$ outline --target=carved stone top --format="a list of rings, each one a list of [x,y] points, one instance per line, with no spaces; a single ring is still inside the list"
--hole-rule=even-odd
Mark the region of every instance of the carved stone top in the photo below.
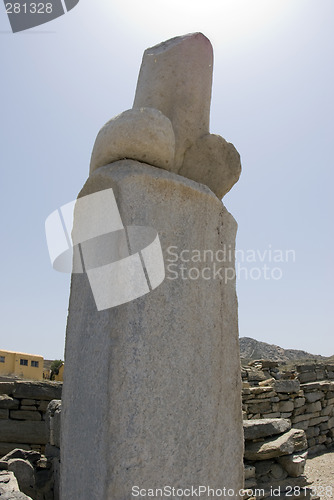
[[[122,158],[129,158],[163,168],[206,185],[221,199],[238,180],[241,170],[240,157],[234,146],[219,136],[210,134],[209,125],[213,62],[213,52],[211,42],[200,32],[174,38],[146,50],[144,54],[139,75],[133,108],[109,121],[98,134],[92,154],[91,171]]]

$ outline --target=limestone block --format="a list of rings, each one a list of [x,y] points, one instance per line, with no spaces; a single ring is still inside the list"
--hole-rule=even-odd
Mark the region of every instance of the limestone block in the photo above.
[[[328,421],[329,416],[318,416],[320,417],[311,418],[309,421],[309,426],[319,425],[321,423]]]
[[[305,465],[308,452],[301,454],[293,454],[285,456],[280,457],[276,460],[281,464],[291,477],[297,477],[301,476],[304,472]]]
[[[309,413],[317,412],[322,410],[322,406],[320,401],[315,401],[317,402],[307,404],[305,407],[306,408],[306,412]]]
[[[307,430],[309,425],[309,421],[307,420],[299,422],[293,424],[293,428],[305,430]]]
[[[246,440],[252,440],[265,437],[271,436],[276,434],[280,434],[287,431],[291,429],[291,423],[289,420],[281,419],[271,419],[267,418],[267,419],[252,420],[243,422],[244,436]]]
[[[304,383],[311,382],[316,380],[316,375],[315,371],[312,371],[308,372],[300,373],[298,376],[300,383]]]
[[[307,400],[303,397],[296,397],[294,400],[294,407],[296,408],[300,408],[304,406],[306,401]]]
[[[314,427],[310,427],[305,431],[307,439],[308,439],[319,436],[320,432],[320,428],[318,427],[312,426]]]
[[[286,380],[283,379],[275,381],[273,388],[279,393],[297,393],[300,389],[300,383],[297,379],[291,380]]]
[[[0,394],[8,394],[8,395],[12,394],[14,387],[14,382],[0,382]]]
[[[259,386],[261,387],[268,386],[273,386],[273,385],[275,381],[275,379],[273,378],[269,378],[269,379],[262,381],[259,382]]]
[[[321,415],[324,416],[330,416],[334,415],[334,405],[329,405],[325,407],[321,410]]]
[[[328,424],[329,428],[333,428],[334,426],[334,416],[333,416],[328,420]]]
[[[3,409],[17,409],[19,406],[19,401],[16,399],[9,396],[5,394],[1,395],[0,396],[0,408]]]
[[[322,381],[325,377],[326,379],[326,373],[324,369],[320,369],[316,370],[316,372],[317,380],[321,380]]]
[[[9,410],[7,409],[0,409],[0,419],[8,419],[9,417]]]
[[[21,402],[21,409],[22,407],[23,406],[35,406],[36,404],[36,400],[34,399],[22,399]]]
[[[324,398],[324,393],[320,391],[313,391],[311,392],[305,392],[305,397],[308,403],[312,403],[322,399]]]
[[[308,421],[313,418],[319,417],[320,416],[320,412],[315,412],[311,414],[307,413],[308,414],[300,414],[302,415],[294,416],[292,419],[292,423],[294,424],[303,421],[307,420]]]
[[[31,493],[31,489],[35,485],[35,481],[34,468],[28,460],[24,460],[19,458],[15,458],[8,461],[8,470],[13,472],[17,480],[19,487],[24,493]]]
[[[55,382],[40,382],[20,381],[16,381],[15,384],[15,388],[13,394],[15,398],[34,399],[47,400],[60,399],[61,395],[62,388],[62,384]]]
[[[266,460],[268,459],[291,454],[296,451],[306,450],[307,446],[307,442],[304,430],[292,429],[291,430],[282,435],[266,439],[264,442],[250,442],[246,444],[245,453],[245,458],[249,460]]]
[[[248,406],[249,411],[252,413],[263,413],[267,411],[272,411],[272,409],[270,401],[265,401],[267,402],[261,402],[256,404],[252,404]]]
[[[309,364],[305,363],[307,364],[297,365],[296,368],[299,373],[309,372],[310,371],[314,371],[315,369],[315,365],[313,364]]]
[[[22,443],[33,444],[47,444],[47,435],[45,422],[6,420],[2,420],[0,423],[0,442]],[[17,446],[13,446],[16,448]]]
[[[248,399],[247,402],[248,405],[258,405],[259,403],[263,404],[264,403],[269,403],[271,402],[271,398],[266,398],[260,399],[260,398],[258,399]],[[265,406],[263,406],[263,408],[267,408],[267,411],[271,411],[271,407],[267,405]],[[256,411],[258,411],[257,409]]]
[[[24,420],[39,421],[43,420],[40,413],[36,411],[18,410],[11,410],[10,413],[10,417],[11,419],[20,420]]]
[[[254,387],[250,389],[250,393],[254,396],[255,395],[267,394],[271,394],[273,391],[272,392],[272,387]]]
[[[262,381],[267,380],[267,378],[263,371],[255,369],[250,369],[248,372],[248,378],[250,382],[258,382]]]
[[[320,381],[303,384],[301,385],[302,389],[308,392],[309,391],[317,390],[320,391],[327,391],[331,390],[334,386],[334,383],[330,381],[324,380]]]
[[[234,280],[226,282],[218,276],[214,279],[183,279],[180,272],[176,279],[168,269],[171,246],[179,250],[211,249],[214,253],[225,245],[234,247],[236,224],[221,202],[207,187],[168,171],[129,160],[123,160],[93,171],[80,196],[112,187],[124,225],[149,226],[158,231],[166,268],[166,279],[155,290],[133,301],[98,312],[85,274],[74,274],[72,279],[66,340],[64,385],[62,401],[61,454],[61,500],[130,499],[133,484],[149,489],[165,484],[179,484],[182,473],[182,484],[210,484],[210,488],[223,485],[238,491],[243,483],[243,448],[240,363],[238,341],[237,304]],[[198,262],[199,272],[208,267],[208,262]],[[235,263],[221,263],[223,270]]]
[[[294,405],[293,401],[287,400],[289,401],[281,401],[278,403],[277,404],[277,410],[276,408],[276,404],[275,407],[275,411],[285,412],[289,412],[293,411],[294,407]]]
[[[295,409],[293,413],[294,416],[299,416],[303,414],[304,412],[305,414],[305,406],[300,406],[302,407],[296,408]]]
[[[173,165],[175,152],[175,138],[173,128],[170,120],[159,110],[150,108],[142,108],[136,109],[128,110],[115,117],[105,124],[97,135],[92,154],[90,172],[92,172],[100,167],[124,158],[136,160],[158,167],[171,170]]]
[[[7,471],[5,472],[0,472],[0,494],[4,499],[13,500],[32,500],[31,498],[20,492],[17,480],[13,472],[11,471]]]
[[[265,418],[271,419],[278,418],[280,417],[280,413],[278,412],[274,412],[270,413],[265,413]]]

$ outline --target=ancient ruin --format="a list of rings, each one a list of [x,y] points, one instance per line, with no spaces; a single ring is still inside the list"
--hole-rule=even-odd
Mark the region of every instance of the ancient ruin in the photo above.
[[[145,51],[139,77],[133,108],[112,119],[99,132],[93,150],[89,177],[78,198],[112,188],[124,227],[141,226],[153,228],[159,235],[165,269],[165,278],[159,286],[144,295],[115,307],[98,310],[86,272],[72,275],[66,340],[64,385],[62,399],[61,500],[102,500],[129,500],[133,488],[156,489],[168,486],[185,489],[202,485],[233,491],[228,498],[238,498],[243,484],[243,444],[240,364],[238,342],[237,302],[234,275],[234,261],[219,259],[219,273],[212,273],[212,264],[199,257],[194,273],[183,275],[181,251],[195,251],[202,257],[208,249],[214,256],[226,247],[234,249],[237,224],[220,200],[229,191],[240,175],[240,158],[235,148],[220,137],[209,133],[209,122],[213,61],[212,46],[204,35],[197,33],[170,40]],[[149,285],[149,262],[141,257]],[[135,251],[143,258],[141,250],[129,248],[129,256]],[[85,258],[77,252],[73,259]],[[107,214],[102,207],[101,217]]]

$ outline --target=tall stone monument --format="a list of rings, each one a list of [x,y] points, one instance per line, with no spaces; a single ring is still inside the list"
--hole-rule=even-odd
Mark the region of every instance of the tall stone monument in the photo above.
[[[158,233],[166,275],[159,286],[149,286],[149,292],[114,307],[98,306],[90,272],[73,274],[71,288],[66,341],[62,423],[61,500],[127,500],[144,495],[159,498],[161,490],[172,498],[188,498],[192,488],[211,488],[227,498],[238,498],[243,484],[243,439],[241,409],[241,386],[234,265],[236,222],[220,201],[240,176],[240,158],[234,147],[219,136],[209,134],[209,121],[213,60],[211,43],[204,35],[197,33],[169,40],[145,51],[139,76],[133,108],[112,119],[99,132],[92,153],[90,175],[78,198],[112,189],[124,228],[150,226]],[[132,247],[128,229],[129,255],[138,252],[149,284],[151,276],[149,255]],[[103,281],[103,293],[109,293],[116,284],[109,278]],[[100,276],[109,276],[107,267],[100,266]],[[210,491],[201,489],[201,498],[210,498]],[[101,207],[101,218],[108,217],[108,208]],[[77,218],[90,218],[89,208]],[[122,276],[118,276],[117,284],[122,287]]]

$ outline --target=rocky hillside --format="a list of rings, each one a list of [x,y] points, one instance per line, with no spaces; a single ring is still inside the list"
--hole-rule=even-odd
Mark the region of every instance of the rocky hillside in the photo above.
[[[281,362],[286,362],[300,360],[326,360],[330,359],[319,355],[315,355],[301,350],[285,349],[279,346],[255,340],[256,339],[245,337],[239,338],[241,358],[247,360],[258,359],[256,360],[263,359]]]

